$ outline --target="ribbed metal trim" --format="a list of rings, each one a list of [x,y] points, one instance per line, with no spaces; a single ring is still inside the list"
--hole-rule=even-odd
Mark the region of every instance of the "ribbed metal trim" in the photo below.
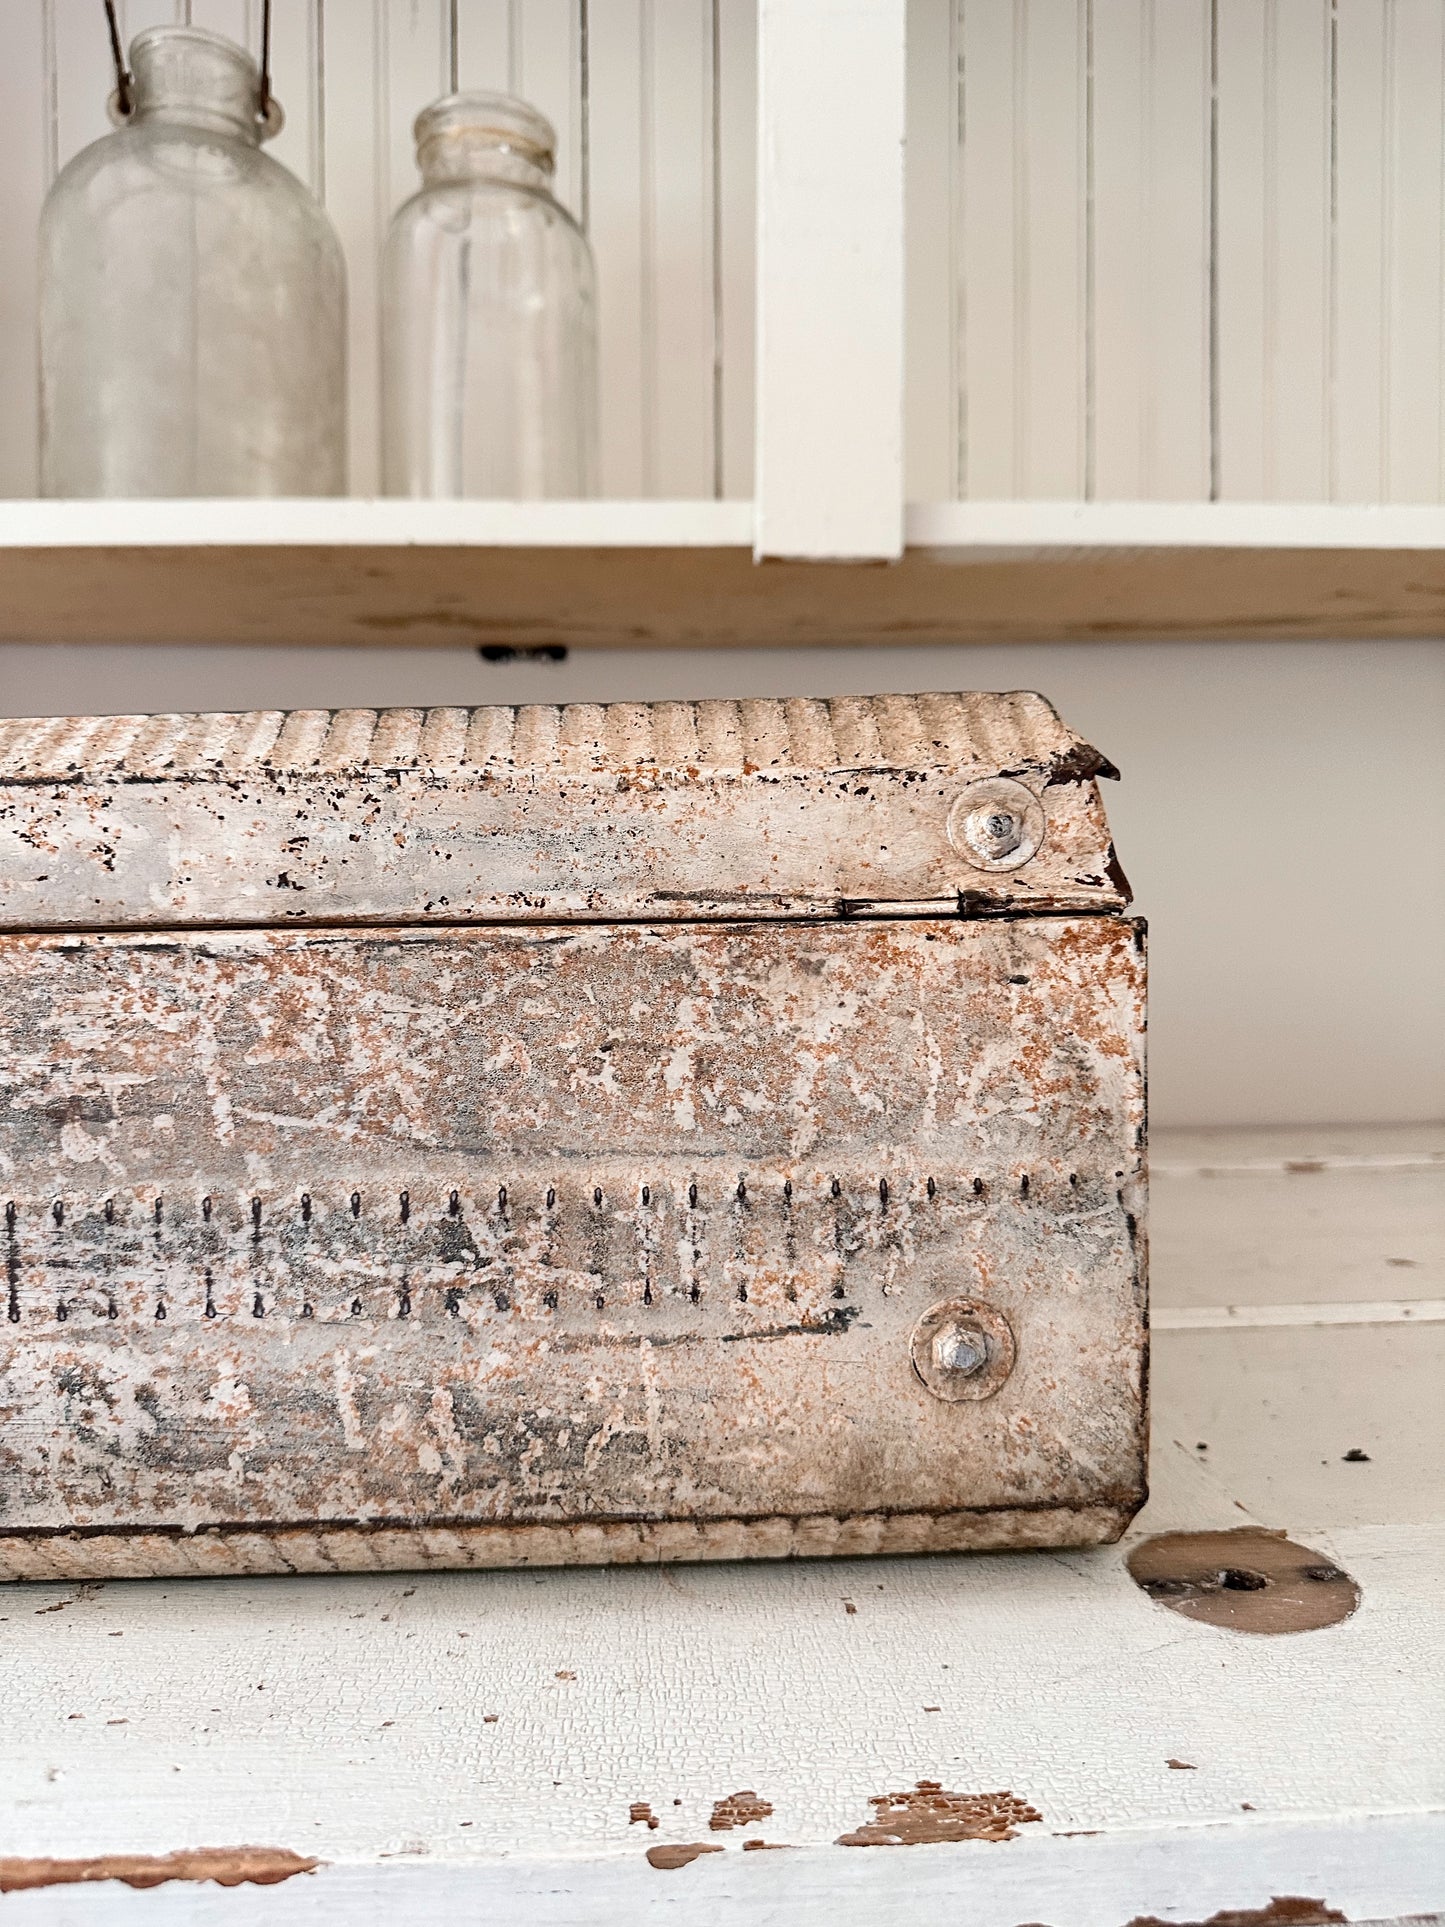
[[[0,779],[48,780],[82,773],[232,775],[247,770],[340,772],[373,768],[431,770],[508,769],[575,774],[639,769],[706,770],[889,768],[1046,765],[1083,746],[1043,697],[1031,692],[972,692],[839,698],[478,707],[316,710],[0,720]]]
[[[1003,1507],[956,1512],[622,1523],[593,1523],[298,1527],[278,1525],[222,1532],[162,1533],[140,1528],[102,1533],[0,1534],[0,1581],[188,1577],[634,1564],[855,1556],[1103,1544],[1119,1538],[1143,1495],[1135,1494],[1075,1506]]]

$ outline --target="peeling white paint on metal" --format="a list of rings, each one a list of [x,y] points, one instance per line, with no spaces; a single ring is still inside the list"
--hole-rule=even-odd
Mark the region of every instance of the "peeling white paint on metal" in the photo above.
[[[717,703],[418,712],[366,711],[0,723],[0,928],[27,929],[147,924],[646,917],[812,917],[954,906],[961,893],[980,908],[1115,911],[1127,901],[1093,778],[1110,767],[1036,696],[1022,694]],[[999,874],[976,868],[949,843],[947,813],[967,786],[1005,773],[1027,786],[1047,822],[1042,850],[1024,868]]]
[[[1107,766],[1033,697],[971,697],[374,717],[156,718],[136,729],[9,726],[10,788],[0,790],[0,901],[41,891],[43,929],[0,938],[0,1102],[5,1120],[5,1313],[0,1335],[0,1572],[49,1559],[124,1570],[246,1569],[261,1535],[300,1535],[287,1558],[439,1562],[715,1556],[847,1547],[1092,1542],[1119,1530],[1142,1496],[1144,1331],[1143,932],[1127,920],[1094,779]],[[216,860],[191,872],[193,842],[144,885],[117,860],[109,930],[64,929],[81,915],[14,827],[25,798],[43,795],[56,842],[73,841],[103,777],[119,810],[198,811],[216,826]],[[247,837],[272,860],[284,817],[305,844],[318,813],[358,852],[395,848],[340,925],[303,889],[292,928],[259,927]],[[961,1298],[994,1306],[1017,1338],[1017,1359],[986,1402],[934,1397],[911,1367],[910,1335],[931,1305]],[[960,789],[988,774],[1039,798],[1049,826],[1039,853],[964,890],[945,824]],[[487,885],[446,908],[417,903],[412,831],[441,791],[414,759],[476,746],[456,848]],[[710,884],[685,899],[659,888],[660,851],[706,850]],[[550,878],[522,921],[494,875],[521,851]],[[883,757],[883,765],[800,770],[786,759],[803,749]],[[866,916],[831,893],[863,863],[873,886]],[[709,766],[621,768],[618,757],[696,755]],[[632,836],[632,855],[605,874],[599,844]],[[82,761],[96,742],[118,745],[108,777]],[[385,899],[407,919],[373,927]]]

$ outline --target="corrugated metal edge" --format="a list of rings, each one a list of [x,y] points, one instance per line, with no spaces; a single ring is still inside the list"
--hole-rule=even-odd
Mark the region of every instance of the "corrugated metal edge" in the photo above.
[[[1142,1491],[1131,1501],[955,1512],[679,1521],[417,1527],[309,1527],[178,1534],[153,1532],[0,1536],[0,1580],[56,1581],[145,1577],[212,1577],[449,1569],[668,1563],[1102,1545],[1118,1540],[1142,1500]]]
[[[0,720],[0,780],[59,780],[80,775],[233,777],[248,770],[333,773],[374,768],[452,771],[511,769],[562,775],[628,770],[753,772],[757,770],[1017,766],[1049,770],[1066,780],[1114,773],[1106,760],[1068,729],[1045,698],[1031,691],[799,699],[336,710]]]

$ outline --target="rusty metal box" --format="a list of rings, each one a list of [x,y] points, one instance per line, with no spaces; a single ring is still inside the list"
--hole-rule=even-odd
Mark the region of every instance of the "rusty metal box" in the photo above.
[[[1096,787],[1113,770],[1034,694],[77,719],[0,724],[0,1179],[6,1270],[0,1337],[0,1577],[625,1561],[1095,1543],[1118,1535],[1143,1498],[1146,1425],[1144,954]]]

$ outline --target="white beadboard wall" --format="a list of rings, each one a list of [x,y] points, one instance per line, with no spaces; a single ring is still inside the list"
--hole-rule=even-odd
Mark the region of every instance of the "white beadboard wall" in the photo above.
[[[1434,501],[1445,499],[1445,14],[1441,0],[909,0],[907,495],[913,500],[1041,498]],[[752,491],[757,22],[755,0],[274,0],[276,87],[289,117],[275,151],[324,195],[346,244],[351,282],[353,492],[376,486],[376,260],[389,213],[415,186],[410,127],[417,110],[447,86],[453,31],[461,84],[514,88],[540,104],[559,129],[558,193],[588,223],[600,269],[604,491],[619,498],[747,497]],[[34,226],[42,194],[60,165],[102,132],[112,79],[100,0],[5,0],[5,54],[0,80],[0,494],[34,491]],[[158,20],[190,19],[258,45],[261,0],[118,0],[125,35]]]
[[[287,123],[271,150],[325,199],[347,251],[350,300],[352,491],[365,496],[377,488],[377,261],[390,213],[418,186],[411,130],[417,111],[448,88],[454,32],[459,85],[520,92],[547,113],[558,133],[557,195],[589,228],[600,275],[603,491],[612,497],[694,499],[751,494],[756,22],[753,0],[273,0],[273,80]],[[36,216],[50,179],[81,147],[108,131],[105,104],[114,82],[101,0],[4,0],[4,52],[0,80],[0,495],[30,496],[35,490],[34,301]],[[260,48],[261,0],[116,0],[124,38],[151,24],[188,21]]]
[[[911,0],[909,202],[909,498],[1019,498],[1439,501],[1445,488],[1445,298],[1445,7],[1437,0]]]

